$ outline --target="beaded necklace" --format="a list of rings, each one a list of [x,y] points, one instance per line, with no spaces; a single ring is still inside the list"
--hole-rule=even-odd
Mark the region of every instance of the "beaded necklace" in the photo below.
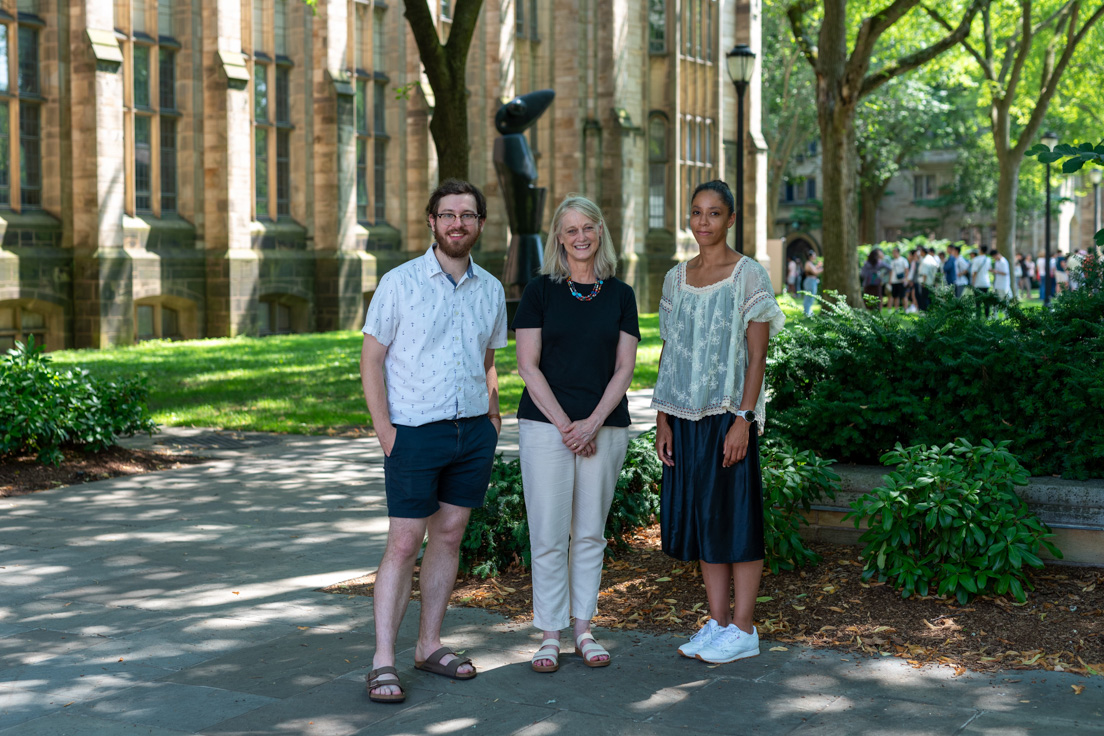
[[[600,292],[604,281],[600,278],[594,285],[590,294],[585,296],[579,293],[575,288],[574,282],[569,278],[567,281],[571,294],[579,301],[589,301],[596,297]]]

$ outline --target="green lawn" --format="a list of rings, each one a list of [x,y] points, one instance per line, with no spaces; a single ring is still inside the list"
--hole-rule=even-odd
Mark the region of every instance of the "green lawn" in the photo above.
[[[368,423],[368,418],[359,377],[359,359],[362,340],[360,332],[343,332],[251,338],[247,337],[176,342],[156,341],[133,346],[100,350],[58,351],[49,355],[59,367],[84,367],[97,377],[145,375],[150,385],[150,407],[157,423],[172,426],[198,426],[273,432],[319,433]],[[657,314],[641,315],[642,338],[632,388],[653,387],[661,348]],[[502,412],[515,413],[524,385],[517,373],[513,340],[506,349],[497,351],[496,362],[499,371]]]

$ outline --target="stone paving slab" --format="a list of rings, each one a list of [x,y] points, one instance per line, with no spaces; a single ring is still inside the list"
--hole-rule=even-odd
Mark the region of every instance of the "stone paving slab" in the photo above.
[[[162,682],[140,684],[110,697],[74,706],[70,712],[74,715],[84,714],[108,720],[145,725],[187,733],[193,733],[215,724],[278,701],[272,698],[226,690],[214,687],[186,685]]]
[[[211,659],[167,677],[166,681],[184,684],[198,684],[278,698],[287,698],[322,685],[354,670],[370,668],[372,647],[368,637],[357,633],[310,629],[289,634],[262,644],[241,646],[231,653]]]
[[[540,635],[532,626],[477,609],[450,609],[442,639],[473,658],[481,675],[462,683],[412,669],[419,606],[413,601],[400,631],[398,665],[409,698],[401,705],[371,704],[363,687],[373,651],[371,599],[319,593],[319,588],[375,571],[383,554],[387,529],[381,454],[373,438],[283,437],[260,447],[207,451],[209,463],[0,501],[0,736],[152,734],[315,734],[325,736],[456,733],[475,729],[481,734],[590,734],[845,733],[850,734],[1104,732],[1104,679],[1045,672],[955,675],[949,668],[914,669],[898,658],[876,660],[793,646],[729,665],[712,666],[678,657],[674,650],[688,631],[659,636],[623,631],[597,631],[614,658],[607,668],[585,668],[566,635],[559,673],[533,674],[528,665]],[[629,397],[636,431],[652,426],[646,391]],[[517,454],[517,422],[507,418],[498,449],[508,457]]]
[[[0,736],[183,736],[193,732],[166,729],[137,723],[122,723],[118,721],[101,719],[84,715],[66,713],[53,714],[7,729],[0,730]]]
[[[447,734],[468,732],[485,735],[514,733],[546,719],[559,711],[548,705],[521,704],[500,700],[477,698],[445,693],[439,693],[357,732],[357,736],[387,734],[391,736],[402,736],[431,733]]]
[[[206,729],[202,733],[223,736],[249,736],[278,733],[291,733],[306,736],[346,736],[360,732],[393,716],[395,711],[365,707],[365,685],[362,677],[355,680],[338,679],[307,691],[259,708]],[[408,695],[407,705],[416,706],[437,697],[437,693],[422,691]],[[375,730],[378,734],[388,733],[384,730]]]

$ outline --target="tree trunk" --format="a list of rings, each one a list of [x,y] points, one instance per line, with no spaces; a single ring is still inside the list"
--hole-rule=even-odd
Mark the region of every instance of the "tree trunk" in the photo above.
[[[467,94],[463,87],[452,89],[449,94],[436,96],[432,118],[429,127],[437,152],[440,182],[451,178],[466,180],[468,176],[470,148],[467,109]]]
[[[1018,193],[1020,168],[1022,160],[1010,155],[998,156],[999,166],[999,174],[997,196],[995,245],[1010,263],[1014,263],[1016,254],[1016,227],[1017,211],[1016,202]]]
[[[827,109],[822,105],[818,113],[822,145],[822,183],[823,219],[822,223],[824,266],[822,292],[830,290],[838,291],[854,308],[862,306],[857,258],[857,176],[853,121],[854,107],[841,104],[837,99],[835,107]]]
[[[868,185],[864,186],[860,185],[860,225],[859,229],[860,243],[870,244],[876,242],[876,217],[879,200],[875,187]]]
[[[436,19],[425,0],[404,0],[405,16],[414,37],[422,64],[434,96],[434,107],[429,128],[438,157],[439,180],[451,178],[467,179],[470,149],[467,103],[466,73],[467,57],[483,0],[457,0],[453,9],[448,42],[441,45]]]

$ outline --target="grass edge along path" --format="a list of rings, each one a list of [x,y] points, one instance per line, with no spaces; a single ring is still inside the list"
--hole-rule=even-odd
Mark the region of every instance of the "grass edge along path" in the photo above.
[[[59,369],[83,367],[97,378],[145,376],[150,390],[149,406],[157,424],[168,426],[195,426],[231,430],[305,434],[333,434],[365,431],[370,424],[358,372],[362,338],[359,331],[175,341],[162,340],[112,348],[56,351],[49,356]],[[651,388],[655,385],[661,348],[657,313],[640,314],[641,340],[631,389]],[[506,348],[496,351],[502,413],[515,414],[524,385],[517,371],[515,346],[512,338]],[[801,315],[800,303],[790,297],[779,298],[789,321]]]

